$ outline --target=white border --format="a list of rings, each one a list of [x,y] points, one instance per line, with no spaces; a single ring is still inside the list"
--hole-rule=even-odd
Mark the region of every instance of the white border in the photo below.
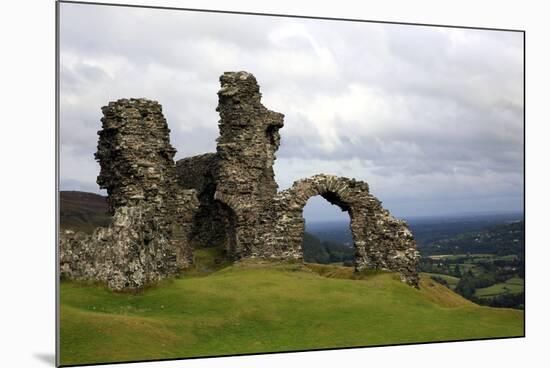
[[[239,0],[137,1],[128,0],[124,3],[165,6],[393,21],[521,29],[527,30],[527,121],[526,125],[527,143],[527,339],[468,342],[269,355],[116,365],[122,367],[258,367],[302,366],[331,367],[349,363],[367,366],[449,367],[482,366],[517,367],[547,360],[543,352],[547,346],[549,303],[546,271],[550,257],[544,205],[548,205],[547,149],[548,131],[547,113],[550,57],[548,45],[549,29],[544,7],[515,1],[435,1],[378,1],[370,3],[349,0],[331,1],[314,1],[280,0],[267,2]],[[2,50],[0,79],[2,87],[1,179],[2,207],[2,297],[0,304],[2,353],[0,357],[1,367],[23,367],[53,366],[54,348],[54,214],[54,0],[2,1],[0,32]]]

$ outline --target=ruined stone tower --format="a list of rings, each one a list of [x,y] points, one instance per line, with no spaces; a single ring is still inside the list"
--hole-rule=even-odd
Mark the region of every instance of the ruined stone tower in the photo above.
[[[405,222],[394,218],[369,191],[368,183],[353,179],[322,174],[298,181],[289,189],[278,193],[272,165],[280,142],[279,130],[283,127],[283,114],[269,110],[262,105],[259,87],[254,76],[246,72],[226,72],[220,78],[221,88],[218,93],[219,132],[216,152],[182,159],[174,165],[173,158],[175,151],[169,141],[169,131],[158,102],[141,99],[119,100],[103,108],[103,124],[96,155],[102,168],[97,183],[108,191],[110,208],[114,215],[113,224],[108,228],[97,229],[91,237],[72,232],[62,233],[60,253],[62,276],[106,281],[112,289],[136,288],[173,274],[190,264],[193,247],[224,246],[228,258],[235,260],[254,257],[281,260],[303,261],[302,241],[304,230],[303,208],[310,197],[318,195],[349,213],[354,244],[356,271],[374,268],[398,272],[403,281],[414,286],[418,285],[418,254],[414,239]]]
[[[219,102],[217,109],[220,115],[219,126],[220,135],[217,140],[217,152],[183,159],[177,162],[179,182],[182,187],[196,190],[201,203],[192,235],[193,243],[198,246],[208,246],[225,244],[228,257],[235,260],[259,254],[257,249],[262,247],[258,231],[262,230],[259,225],[267,204],[271,201],[277,192],[277,184],[274,178],[273,165],[280,140],[279,129],[283,127],[283,115],[269,110],[261,104],[261,94],[255,77],[248,72],[223,73],[220,79],[221,88],[218,93]]]
[[[103,107],[102,129],[99,133],[98,149],[96,157],[102,167],[97,180],[100,187],[107,189],[109,207],[114,219],[108,228],[97,228],[92,235],[69,232],[62,234],[60,247],[61,275],[75,279],[93,279],[106,282],[113,290],[135,289],[176,273],[191,262],[192,256],[187,237],[198,202],[194,191],[181,189],[177,184],[174,158],[175,150],[169,143],[169,131],[160,106],[157,102],[143,99],[122,99]]]
[[[269,110],[261,104],[261,92],[254,76],[245,72],[225,73],[220,77],[221,87],[218,93],[219,99],[217,110],[220,115],[219,127],[220,135],[217,141],[218,174],[216,191],[213,198],[230,207],[234,219],[235,235],[236,239],[234,249],[230,249],[231,255],[235,258],[250,256],[258,245],[258,224],[267,203],[273,198],[277,191],[273,168],[275,153],[279,146],[280,138],[278,131],[283,125],[283,115]]]

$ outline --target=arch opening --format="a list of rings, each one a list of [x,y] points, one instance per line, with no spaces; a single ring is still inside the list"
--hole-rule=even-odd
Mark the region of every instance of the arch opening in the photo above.
[[[225,256],[227,259],[231,259],[235,257],[236,249],[237,245],[236,222],[236,216],[234,211],[230,207],[223,203],[219,201],[215,201],[220,211],[222,220],[221,224],[224,235],[223,241],[220,245],[223,247]]]
[[[355,258],[354,245],[351,233],[351,220],[349,210],[349,205],[345,204],[335,193],[328,192],[310,197],[303,209],[302,214],[304,222],[304,229],[302,241],[302,249],[305,262],[310,263],[330,264],[349,267],[353,267]]]

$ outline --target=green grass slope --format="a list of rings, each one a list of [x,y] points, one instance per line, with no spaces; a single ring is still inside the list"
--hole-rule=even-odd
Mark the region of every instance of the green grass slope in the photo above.
[[[91,363],[267,352],[390,344],[512,336],[523,335],[523,311],[477,306],[426,277],[422,278],[420,291],[405,285],[391,273],[374,273],[356,276],[350,268],[319,265],[284,265],[248,262],[231,266],[221,265],[219,270],[203,276],[196,271],[136,294],[113,293],[100,286],[61,282],[61,361],[63,365]]]

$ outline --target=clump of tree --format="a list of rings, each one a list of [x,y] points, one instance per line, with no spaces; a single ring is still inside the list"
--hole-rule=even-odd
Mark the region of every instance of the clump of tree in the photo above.
[[[346,266],[352,266],[354,259],[354,252],[353,248],[339,243],[328,241],[322,241],[318,238],[308,232],[304,232],[303,241],[303,252],[305,261],[311,263],[331,264],[332,263],[342,263]]]
[[[420,259],[420,269],[422,272],[443,274],[460,278],[462,276],[459,264],[464,263],[462,259],[451,260],[445,259],[437,259],[437,260],[426,257]]]
[[[481,288],[487,287],[495,284],[498,282],[495,273],[485,273],[475,276],[471,270],[464,273],[464,274],[456,286],[455,291],[465,297],[471,300],[474,296],[476,289]]]
[[[478,304],[483,305],[494,307],[513,308],[520,309],[524,309],[525,297],[524,292],[515,294],[505,293],[493,297],[479,298],[474,297],[474,301]]]

